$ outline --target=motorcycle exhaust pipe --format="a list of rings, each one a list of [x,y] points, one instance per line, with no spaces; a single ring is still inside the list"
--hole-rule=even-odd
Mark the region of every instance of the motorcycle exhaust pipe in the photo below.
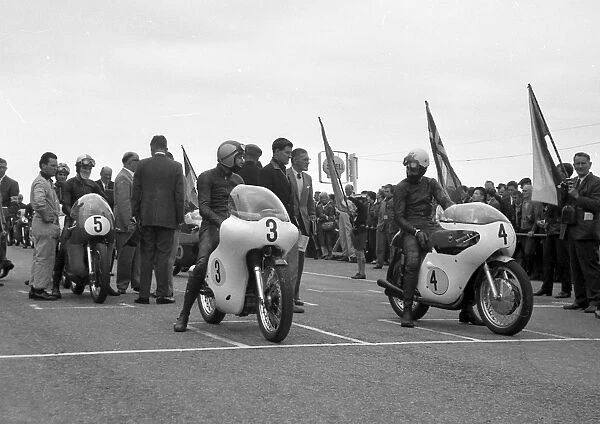
[[[382,279],[378,279],[377,281],[377,285],[385,289],[385,294],[389,296],[391,291],[391,295],[395,297],[399,297],[403,298],[404,294],[403,295],[403,290],[387,281]]]

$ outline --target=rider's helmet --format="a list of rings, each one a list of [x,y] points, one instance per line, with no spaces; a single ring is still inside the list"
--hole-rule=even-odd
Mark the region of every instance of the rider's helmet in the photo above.
[[[57,173],[63,173],[67,175],[67,177],[70,173],[70,169],[66,163],[60,163],[58,164]]]
[[[95,165],[95,161],[90,155],[86,154],[81,154],[83,155],[78,156],[76,160],[76,165],[75,163],[76,171],[79,172],[81,167],[82,166],[89,166],[94,167]]]
[[[237,141],[229,140],[224,142],[218,147],[217,154],[217,162],[234,172],[239,170],[235,163],[236,158],[240,155],[245,156],[245,146]]]
[[[407,173],[408,178],[413,182],[417,182],[425,173],[430,162],[428,153],[422,149],[412,149],[404,159],[403,163],[406,167]]]

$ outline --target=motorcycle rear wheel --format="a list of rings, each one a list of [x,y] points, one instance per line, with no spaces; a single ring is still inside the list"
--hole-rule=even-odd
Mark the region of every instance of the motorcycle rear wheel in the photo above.
[[[207,296],[200,294],[197,301],[202,316],[205,321],[210,324],[218,324],[225,318],[226,314],[220,311],[216,308],[215,302],[215,298],[212,296]]]
[[[110,263],[110,259],[108,256],[108,246],[102,243],[98,243],[92,248],[91,255],[91,260],[92,268],[89,272],[90,279],[89,284],[90,291],[92,298],[95,303],[103,303],[107,297],[110,278],[110,275],[105,265]]]
[[[494,333],[505,335],[514,335],[521,331],[530,320],[533,309],[533,296],[531,283],[526,273],[518,263],[512,261],[507,263],[501,262],[494,262],[489,264],[491,274],[496,284],[497,289],[501,296],[500,300],[494,299],[488,281],[484,278],[476,288],[476,300],[479,314],[485,325]]]
[[[264,295],[264,305],[259,300],[257,311],[258,322],[262,333],[266,340],[273,342],[280,342],[285,339],[291,327],[293,316],[293,289],[291,282],[287,276],[287,265],[276,265],[270,260],[266,260],[262,272]]]
[[[417,320],[423,317],[427,312],[430,306],[414,301],[413,300],[412,315],[413,320]],[[402,319],[404,308],[404,300],[398,297],[388,296],[389,301],[392,308],[397,315]]]

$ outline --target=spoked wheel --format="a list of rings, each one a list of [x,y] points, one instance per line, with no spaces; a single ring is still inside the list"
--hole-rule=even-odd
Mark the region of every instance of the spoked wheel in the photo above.
[[[202,316],[205,321],[210,324],[218,324],[225,318],[226,314],[220,311],[216,308],[216,304],[214,296],[206,296],[202,294],[198,296],[198,305]]]
[[[268,341],[275,342],[280,342],[286,337],[291,327],[293,315],[293,289],[287,275],[286,265],[275,265],[270,261],[266,261],[262,273],[264,293],[264,305],[259,301],[258,309],[257,313],[259,326],[263,335]]]
[[[429,308],[429,305],[424,305],[418,302],[413,301],[412,312],[412,316],[413,320],[417,320],[423,317],[427,312]],[[389,301],[392,308],[397,315],[402,319],[404,308],[403,299],[398,297],[388,296]]]
[[[106,244],[98,243],[91,249],[91,261],[92,269],[89,270],[89,285],[92,298],[95,303],[103,303],[108,295],[108,291],[110,276],[108,269],[111,259],[108,255],[108,248]]]
[[[490,271],[500,298],[495,300],[488,282],[485,278],[476,288],[476,299],[479,313],[486,326],[496,334],[513,335],[521,331],[527,324],[531,316],[533,308],[533,297],[531,283],[526,273],[520,265],[513,261],[507,263],[499,262],[489,263]]]

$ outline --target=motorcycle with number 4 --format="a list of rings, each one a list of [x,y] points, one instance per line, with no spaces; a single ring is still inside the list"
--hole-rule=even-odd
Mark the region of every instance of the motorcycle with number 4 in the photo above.
[[[291,327],[293,314],[293,288],[287,272],[287,263],[284,258],[298,240],[298,230],[292,223],[281,201],[269,190],[262,187],[246,185],[238,185],[231,191],[228,203],[230,215],[221,225],[219,245],[209,257],[206,281],[215,296],[199,295],[198,302],[201,314],[207,323],[216,324],[220,323],[228,313],[242,316],[257,313],[259,327],[264,337],[271,342],[280,342],[286,337]]]
[[[97,194],[91,193],[83,196],[73,205],[70,215],[72,224],[68,228],[66,237],[67,262],[65,272],[66,278],[70,280],[72,293],[80,295],[88,284],[93,301],[97,303],[103,303],[107,297],[109,288],[111,260],[114,248],[114,216],[106,200]]]
[[[440,220],[442,229],[431,234],[429,240],[430,251],[426,254],[420,268],[417,287],[413,303],[413,319],[421,319],[431,307],[454,310],[462,309],[465,302],[472,322],[483,322],[492,332],[505,335],[513,335],[519,332],[527,325],[533,311],[533,293],[528,275],[512,257],[516,246],[516,234],[509,220],[498,210],[484,203],[455,204],[447,209]],[[378,285],[384,288],[393,309],[401,318],[403,313],[403,297],[402,282],[404,270],[401,236],[399,232],[392,241],[393,253],[386,280],[378,280]]]

